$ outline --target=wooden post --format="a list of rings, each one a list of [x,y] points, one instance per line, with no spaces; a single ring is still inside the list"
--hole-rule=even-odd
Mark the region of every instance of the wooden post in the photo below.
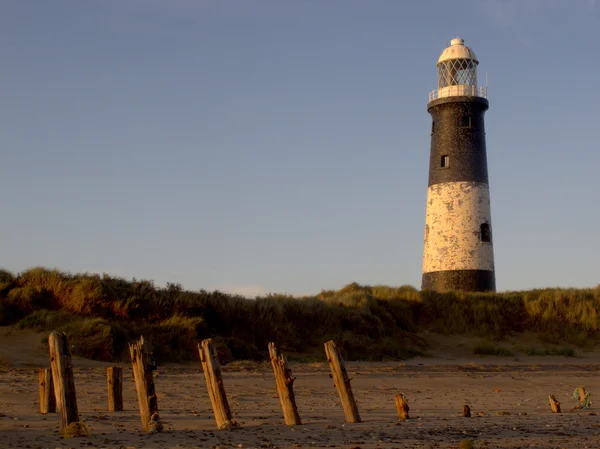
[[[581,409],[590,407],[591,403],[590,397],[590,393],[588,393],[584,386],[579,386],[575,391],[573,396],[575,397],[573,398],[578,398],[580,404],[577,408]]]
[[[142,426],[145,431],[150,431],[152,427],[151,422],[158,422],[158,409],[157,398],[152,374],[153,366],[149,359],[146,349],[146,343],[142,335],[139,340],[129,344],[130,353],[139,407]]]
[[[561,413],[560,404],[561,403],[557,400],[556,399],[554,395],[551,394],[548,396],[550,405],[553,413]]]
[[[122,368],[114,366],[106,369],[107,375],[108,401],[108,411],[123,411],[122,386]]]
[[[579,386],[577,389],[578,395],[578,399],[582,407],[586,399],[586,391],[584,387],[583,386]]]
[[[288,368],[285,356],[278,354],[277,348],[275,342],[270,342],[268,345],[269,354],[275,377],[277,389],[283,411],[284,418],[286,425],[290,426],[302,424],[297,408],[293,388],[294,378],[290,369]]]
[[[463,406],[463,417],[471,418],[471,413],[470,406],[466,404],[464,405]]]
[[[40,414],[56,413],[56,400],[54,392],[54,388],[52,378],[52,371],[48,368],[40,368],[39,371],[38,382],[39,386]]]
[[[410,419],[409,418],[409,407],[406,399],[404,395],[402,394],[397,394],[395,397],[395,401],[396,407],[398,414],[399,419],[404,420]]]
[[[73,371],[71,360],[71,353],[65,333],[52,332],[49,337],[49,349],[53,383],[56,400],[56,405],[59,418],[60,433],[64,435],[68,425],[74,422],[79,422],[79,419]]]
[[[325,351],[332,373],[333,379],[341,400],[346,422],[353,423],[361,422],[357,406],[353,395],[349,378],[343,360],[337,347],[333,341],[325,342]]]
[[[204,339],[198,347],[200,358],[206,381],[208,391],[218,429],[222,430],[239,427],[239,425],[232,417],[230,409],[225,392],[217,351],[211,339]]]

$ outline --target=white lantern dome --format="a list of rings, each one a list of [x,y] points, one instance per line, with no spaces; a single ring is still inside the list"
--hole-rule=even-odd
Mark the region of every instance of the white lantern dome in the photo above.
[[[450,60],[461,59],[470,60],[477,64],[479,63],[475,54],[473,50],[468,47],[464,45],[464,40],[461,38],[455,38],[450,41],[450,46],[443,50],[438,60],[437,65],[445,61]]]

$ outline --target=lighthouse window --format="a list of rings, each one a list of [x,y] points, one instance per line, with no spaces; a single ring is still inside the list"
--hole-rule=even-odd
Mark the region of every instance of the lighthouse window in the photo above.
[[[441,166],[442,168],[446,168],[449,167],[449,157],[448,155],[445,155],[441,156]]]
[[[488,223],[482,223],[480,227],[481,237],[481,241],[484,242],[491,242],[491,234],[490,227]]]
[[[471,117],[469,116],[462,116],[460,119],[459,126],[465,128],[470,128],[471,126]]]
[[[435,121],[433,121],[432,124],[431,133],[433,134],[435,131]]]
[[[450,59],[442,62],[438,64],[438,87],[441,88],[449,86],[458,85],[477,86],[477,63],[470,59]]]

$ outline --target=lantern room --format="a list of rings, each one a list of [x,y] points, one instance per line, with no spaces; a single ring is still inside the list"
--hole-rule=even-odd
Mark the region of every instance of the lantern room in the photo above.
[[[451,39],[450,46],[445,49],[440,56],[437,63],[438,71],[438,89],[430,93],[430,101],[443,97],[456,96],[477,96],[485,98],[488,96],[485,88],[478,86],[477,79],[477,66],[479,63],[475,54],[470,48],[464,45],[464,40],[460,38]]]

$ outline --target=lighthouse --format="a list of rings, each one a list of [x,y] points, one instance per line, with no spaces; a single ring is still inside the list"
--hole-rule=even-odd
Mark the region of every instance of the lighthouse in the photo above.
[[[438,291],[458,290],[467,291],[495,291],[495,274],[490,201],[487,164],[484,115],[489,106],[486,87],[479,86],[477,80],[478,59],[473,51],[465,45],[463,39],[455,37],[441,54],[437,62],[438,74],[438,88],[430,93],[427,109],[432,118],[430,157],[422,274],[422,289]]]

